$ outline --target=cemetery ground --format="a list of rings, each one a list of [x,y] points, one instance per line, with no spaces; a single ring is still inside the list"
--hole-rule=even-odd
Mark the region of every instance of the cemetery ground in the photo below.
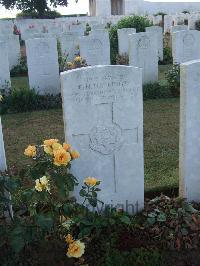
[[[162,191],[168,188],[173,188],[178,186],[178,139],[179,117],[179,99],[160,99],[158,100],[149,100],[144,102],[144,143],[145,165],[145,180],[146,190],[153,190]],[[7,157],[9,166],[17,164],[17,168],[23,166],[28,162],[26,158],[23,154],[24,148],[30,143],[39,143],[44,139],[52,138],[54,136],[60,140],[64,141],[62,110],[58,109],[59,110],[37,111],[29,113],[8,114],[2,116]],[[16,162],[16,153],[19,159]]]
[[[6,249],[6,244],[0,251],[0,256],[14,265],[23,261],[23,265],[92,265],[121,266],[125,265],[140,266],[199,266],[200,257],[199,242],[199,220],[197,211],[200,211],[200,204],[191,205],[172,196],[177,196],[178,180],[178,162],[179,122],[179,98],[170,98],[166,99],[144,100],[144,146],[145,168],[145,185],[146,199],[144,211],[137,216],[129,216],[125,213],[117,212],[104,217],[103,215],[87,217],[78,215],[76,222],[81,224],[81,231],[77,232],[75,227],[73,235],[82,235],[86,247],[84,255],[80,259],[66,258],[66,243],[60,239],[61,230],[49,236],[46,242],[39,241],[32,245],[28,245],[20,252],[18,257],[10,256]],[[31,163],[30,158],[24,157],[24,149],[30,144],[43,143],[43,139],[58,138],[60,143],[64,142],[63,114],[61,109],[46,110],[2,115],[2,120],[7,162],[13,176],[21,169]],[[17,195],[13,195],[16,215],[20,214],[26,222],[26,215],[21,208],[23,201]],[[18,89],[27,87],[27,77],[12,78],[12,84]],[[17,249],[21,246],[21,232],[19,227],[15,231],[16,235],[12,244]],[[160,66],[159,78],[161,82],[165,83],[165,73],[170,66]],[[48,219],[39,221],[44,228],[48,228]],[[171,197],[160,196],[161,192]],[[91,234],[89,238],[83,235]],[[9,258],[4,257],[7,253]]]
[[[148,100],[144,101],[144,144],[145,166],[145,183],[146,191],[158,191],[173,192],[177,190],[178,184],[178,140],[179,118],[179,98],[174,98],[172,99],[164,99]],[[64,136],[62,110],[56,110],[38,111],[14,114],[10,114],[2,116],[7,157],[9,167],[16,163],[18,167],[23,166],[27,163],[27,159],[23,155],[23,150],[28,143],[39,143],[42,139],[54,137],[64,141]],[[22,88],[28,88],[28,77],[12,77],[12,87],[20,90]],[[164,83],[166,82],[165,78],[165,74],[171,67],[171,65],[161,65],[159,68],[159,80]],[[19,155],[20,160],[16,161],[15,153]],[[13,146],[15,150],[13,154]]]

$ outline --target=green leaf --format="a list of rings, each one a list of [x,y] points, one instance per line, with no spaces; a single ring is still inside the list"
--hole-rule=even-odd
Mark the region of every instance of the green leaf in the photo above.
[[[186,228],[182,228],[181,231],[182,235],[186,236],[187,234],[188,236],[188,230]]]
[[[147,220],[147,222],[151,225],[155,224],[156,220],[155,217],[148,217]]]
[[[125,224],[130,225],[131,223],[131,221],[129,217],[124,215],[121,217],[120,216],[120,221]]]
[[[163,212],[159,214],[157,218],[157,221],[160,222],[165,222],[166,221],[166,217],[165,212],[164,214]]]
[[[81,189],[79,193],[80,196],[82,197],[86,197],[87,196],[87,192],[83,189]]]
[[[148,214],[148,217],[153,218],[157,217],[157,214],[154,212],[152,212]]]
[[[19,236],[14,236],[11,240],[11,245],[13,249],[16,253],[18,253],[24,248],[25,244],[25,242],[23,238],[21,237],[23,236],[21,236],[17,235]]]
[[[97,199],[95,198],[88,198],[88,200],[89,204],[93,207],[96,207],[97,205]]]
[[[47,216],[40,214],[42,215],[38,215],[36,218],[36,221],[37,223],[42,229],[49,230],[52,228],[53,224],[53,219],[51,217]]]
[[[97,197],[97,193],[94,191],[92,191],[92,197],[96,198]]]
[[[112,226],[113,225],[115,224],[115,220],[111,218],[110,217],[109,222]]]
[[[193,207],[191,203],[184,202],[184,207],[185,211],[192,213],[196,213],[199,211],[197,210]]]
[[[90,235],[93,228],[94,227],[85,227],[82,229],[81,230],[79,234],[79,238],[82,238],[86,236]]]

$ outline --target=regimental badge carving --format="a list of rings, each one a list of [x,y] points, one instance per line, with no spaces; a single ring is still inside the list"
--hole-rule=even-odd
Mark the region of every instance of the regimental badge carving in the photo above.
[[[183,41],[184,45],[188,47],[194,45],[195,41],[194,36],[191,34],[187,34],[183,37]]]
[[[90,138],[90,144],[89,144],[91,149],[104,155],[108,155],[113,153],[120,148],[120,147],[122,143],[122,130],[119,125],[115,124],[110,124],[112,125],[98,125],[92,129],[89,136]]]
[[[143,36],[139,39],[138,43],[138,47],[140,47],[142,49],[147,49],[150,45],[150,39],[148,37],[144,36]]]

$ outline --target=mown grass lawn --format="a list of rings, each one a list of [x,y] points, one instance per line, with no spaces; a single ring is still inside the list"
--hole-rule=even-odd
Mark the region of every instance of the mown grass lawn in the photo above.
[[[178,182],[178,142],[179,120],[179,99],[164,99],[162,100],[150,100],[144,102],[144,143],[145,165],[145,184],[146,190],[158,189],[164,187],[170,187],[177,186]],[[3,128],[7,159],[9,166],[16,165],[19,167],[31,162],[23,155],[24,148],[29,144],[34,144],[41,143],[43,139],[52,138],[59,138],[61,141],[64,140],[64,133],[62,115],[62,110],[51,110],[49,111],[40,111],[29,113],[10,114],[4,115],[2,117]]]

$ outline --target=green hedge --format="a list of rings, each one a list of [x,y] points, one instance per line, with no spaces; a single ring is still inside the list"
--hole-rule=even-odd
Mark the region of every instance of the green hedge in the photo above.
[[[118,40],[117,29],[128,28],[135,28],[136,30],[136,32],[145,32],[145,28],[153,25],[147,17],[134,15],[133,16],[129,16],[122,19],[117,23],[117,25],[111,27],[109,32],[110,36],[110,40],[111,56],[111,64],[116,64],[116,59],[118,52]]]

